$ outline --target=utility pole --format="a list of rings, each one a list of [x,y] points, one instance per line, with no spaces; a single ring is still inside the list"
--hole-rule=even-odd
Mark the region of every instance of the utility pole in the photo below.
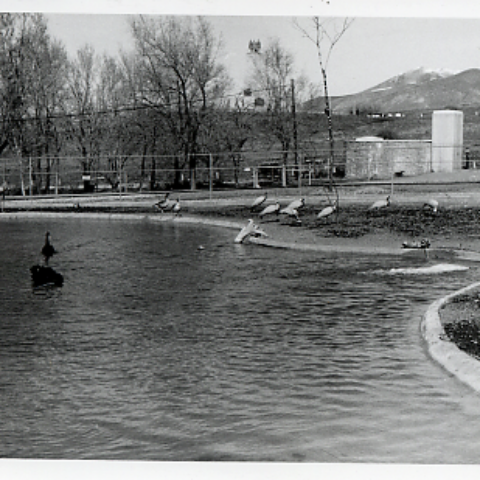
[[[295,83],[293,77],[291,80],[292,110],[293,128],[294,149],[295,168],[297,168],[298,179],[298,183],[300,189],[301,187],[301,172],[298,167],[299,167],[298,162],[298,142],[297,125],[296,112],[295,89]]]

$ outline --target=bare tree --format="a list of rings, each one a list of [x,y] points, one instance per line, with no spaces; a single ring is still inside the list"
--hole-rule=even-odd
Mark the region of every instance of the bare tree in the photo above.
[[[205,129],[202,141],[210,152],[216,152],[213,156],[213,162],[214,166],[222,164],[227,160],[232,162],[235,185],[238,187],[240,178],[240,168],[243,157],[243,150],[248,141],[254,137],[254,114],[242,105],[238,95],[233,106],[228,102],[217,106],[215,116],[211,116],[211,121],[208,129]],[[223,182],[221,169],[216,172],[218,182]]]
[[[84,179],[84,189],[87,191],[93,189],[89,178],[93,166],[100,153],[100,143],[103,132],[98,109],[98,103],[99,61],[92,46],[86,45],[78,51],[75,59],[70,62],[68,81],[70,95],[66,107],[69,117],[67,132],[68,137],[76,151],[80,153]]]
[[[30,54],[32,63],[31,90],[31,108],[35,118],[32,127],[32,149],[37,155],[37,168],[38,172],[42,171],[41,161],[43,156],[45,157],[45,169],[44,176],[40,176],[37,186],[38,191],[44,187],[46,193],[50,189],[52,166],[53,159],[58,156],[63,146],[64,135],[60,123],[55,117],[62,112],[62,106],[66,96],[67,60],[67,54],[65,48],[57,41],[51,40],[47,32],[47,26],[42,17],[36,17],[35,26],[31,35]]]
[[[295,107],[295,98],[300,99],[305,94],[309,83],[303,75],[296,75],[293,55],[286,49],[282,45],[278,37],[269,41],[265,50],[261,50],[260,42],[251,42],[249,46],[252,66],[252,73],[249,79],[249,89],[255,91],[257,96],[261,97],[266,102],[265,125],[266,135],[273,134],[281,146],[284,168],[287,164],[289,155],[294,143],[295,160],[297,157]],[[282,183],[286,186],[288,178],[284,178]]]
[[[294,56],[282,46],[279,39],[272,39],[264,51],[259,48],[251,49],[250,57],[253,71],[248,84],[266,103],[266,131],[273,134],[279,142],[281,146],[284,168],[287,164],[290,149],[293,139],[293,119],[291,114],[292,100],[290,85],[290,80],[294,71]],[[288,181],[284,177],[284,187]]]
[[[0,14],[0,107],[2,118],[0,130],[0,153],[8,147],[14,152],[18,159],[21,170],[23,170],[22,157],[34,154],[38,157],[37,165],[30,165],[30,180],[36,180],[38,190],[42,186],[42,176],[35,173],[42,173],[41,157],[45,154],[47,158],[45,184],[48,190],[51,164],[50,155],[57,154],[61,147],[61,134],[53,117],[59,112],[65,88],[65,71],[67,59],[64,47],[58,42],[51,39],[47,31],[47,22],[42,14]],[[23,190],[23,176],[21,173]]]
[[[200,131],[207,124],[206,120],[215,108],[215,100],[222,95],[227,84],[227,76],[224,68],[217,60],[221,40],[215,38],[210,24],[203,18],[166,17],[154,18],[139,16],[132,21],[132,29],[138,53],[143,59],[141,71],[143,88],[142,102],[158,112],[168,123],[172,137],[178,141],[178,151],[183,152],[183,161],[189,165],[190,175],[190,185],[193,190],[196,186],[195,176],[197,156],[200,152],[199,135]],[[178,181],[181,167],[178,157],[175,162],[176,184]]]
[[[334,154],[334,141],[331,103],[328,86],[328,64],[333,50],[336,45],[352,23],[354,19],[345,18],[339,22],[338,19],[324,19],[317,16],[312,18],[314,33],[313,35],[300,25],[298,21],[294,21],[295,26],[310,40],[316,45],[317,57],[322,76],[325,105],[325,113],[327,117],[328,125],[328,133],[330,149],[328,172],[329,177],[330,189],[333,189],[333,172],[335,167]]]

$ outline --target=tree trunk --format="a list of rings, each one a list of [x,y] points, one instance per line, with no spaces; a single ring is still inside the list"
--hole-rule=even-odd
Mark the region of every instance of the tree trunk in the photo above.
[[[156,186],[156,162],[155,157],[152,157],[151,165],[150,178],[150,190],[155,190]]]
[[[322,73],[324,85],[325,111],[327,118],[328,125],[329,151],[328,175],[329,181],[329,186],[331,190],[333,187],[333,181],[334,159],[334,139],[333,134],[332,115],[329,95],[328,92],[327,73],[325,68],[321,68]]]

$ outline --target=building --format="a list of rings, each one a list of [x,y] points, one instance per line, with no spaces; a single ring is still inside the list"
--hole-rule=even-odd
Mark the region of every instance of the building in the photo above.
[[[462,168],[463,136],[463,112],[450,110],[432,112],[432,140],[387,140],[377,137],[363,137],[346,143],[346,179],[379,180],[390,179],[395,176],[414,176],[432,172],[451,172]]]

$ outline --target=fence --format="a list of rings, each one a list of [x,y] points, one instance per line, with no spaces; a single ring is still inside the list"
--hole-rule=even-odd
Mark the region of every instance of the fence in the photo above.
[[[88,158],[71,156],[50,158],[44,157],[4,157],[0,159],[0,181],[7,194],[22,195],[98,192],[127,192],[169,190],[175,188],[191,189],[192,178],[191,159],[175,156],[107,156]],[[301,150],[296,156],[293,152],[274,151],[264,152],[252,151],[248,152],[200,154],[195,156],[194,180],[197,189],[244,188],[278,186],[321,185],[328,181],[330,170],[330,149]],[[380,178],[362,178],[354,171],[360,171],[358,143],[354,149],[351,142],[337,142],[332,173],[336,179],[378,180]],[[480,147],[467,148],[463,154],[463,168],[480,168]],[[424,160],[410,154],[418,166],[410,170],[415,174],[421,173]],[[396,147],[393,142],[387,152],[387,159],[396,157]],[[405,145],[398,145],[398,153],[405,152]],[[357,163],[352,163],[352,155]]]
[[[303,180],[311,184],[317,179],[325,178],[328,174],[330,151],[318,150],[291,152],[276,151],[262,152],[242,152],[199,154],[186,158],[174,155],[142,156],[54,157],[4,157],[0,159],[0,181],[7,193],[21,195],[76,193],[110,191],[146,191],[167,190],[175,188],[190,188],[193,181],[197,189],[232,188],[267,186],[289,186]],[[342,148],[339,148],[335,160],[335,173],[344,171],[345,160]],[[196,165],[192,169],[192,161]]]

